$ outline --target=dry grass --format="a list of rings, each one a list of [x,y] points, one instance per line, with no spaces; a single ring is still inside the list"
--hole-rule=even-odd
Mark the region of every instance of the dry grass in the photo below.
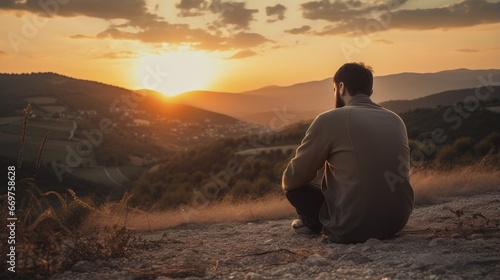
[[[188,207],[180,209],[162,212],[146,212],[130,209],[129,210],[127,221],[127,227],[132,230],[140,231],[153,230],[159,230],[173,227],[187,223],[202,223],[225,222],[238,222],[263,220],[289,218],[295,215],[295,211],[284,197],[271,196],[260,200],[239,203],[223,202],[199,208],[192,208]],[[96,216],[101,224],[107,224],[108,220]],[[119,219],[115,215],[114,220]]]
[[[46,279],[58,271],[69,268],[78,261],[85,260],[105,259],[123,256],[127,250],[130,238],[129,231],[123,226],[118,224],[125,222],[119,220],[114,223],[102,226],[87,219],[93,213],[98,213],[102,218],[103,212],[82,200],[71,190],[68,190],[72,200],[67,199],[55,191],[43,192],[36,186],[36,175],[40,166],[48,134],[46,134],[40,146],[33,178],[18,179],[15,186],[15,192],[17,197],[15,214],[16,220],[15,236],[16,256],[15,277],[21,279]],[[28,119],[32,113],[29,105],[24,111],[24,122],[20,144],[20,150],[17,165],[19,171],[22,165]],[[7,206],[8,196],[4,195],[0,197],[0,219],[6,221],[11,215]],[[115,215],[121,217],[120,213],[126,212],[128,201],[131,195],[125,194],[122,200],[116,204]],[[6,262],[1,262],[0,278],[5,279],[13,277],[12,272],[7,272]],[[1,227],[0,236],[8,236],[8,227]],[[0,247],[0,252],[7,252],[7,242],[1,242]],[[23,193],[22,198],[18,195]]]
[[[87,218],[77,225],[70,218],[83,213],[80,209],[87,209],[76,200],[70,201],[55,192],[41,192],[32,180],[25,179],[16,185],[26,188],[26,195],[19,204],[16,214],[18,220],[16,224],[16,275],[20,277],[35,278],[47,278],[59,271],[67,269],[80,260],[85,260],[106,259],[123,256],[127,250],[130,238],[129,232],[124,226],[114,225],[101,225],[93,223]],[[0,211],[0,218],[6,220],[8,216],[8,210],[5,206]],[[5,205],[6,196],[1,196],[0,200],[1,204]],[[4,271],[4,275],[0,274],[0,278],[13,276]],[[7,243],[3,241],[0,245],[2,252],[7,249],[2,247]],[[1,234],[6,235],[5,229],[1,229]],[[48,199],[54,195],[56,199]],[[97,212],[98,208],[90,211]]]
[[[415,201],[416,205],[421,205],[434,204],[445,201],[454,196],[462,196],[478,194],[491,191],[496,191],[500,190],[500,170],[490,167],[485,167],[479,164],[477,165],[459,168],[449,171],[425,170],[420,170],[412,174],[411,181],[415,194]]]
[[[283,196],[272,196],[256,201],[251,201],[240,203],[223,202],[200,208],[189,208],[160,212],[145,212],[133,209],[128,209],[127,226],[130,230],[138,231],[158,230],[170,228],[187,223],[243,222],[247,221],[291,218],[296,215],[294,209]],[[411,180],[415,195],[415,205],[422,205],[434,204],[449,200],[452,196],[462,196],[478,194],[491,191],[500,190],[500,170],[493,168],[487,168],[482,165],[478,165],[460,168],[450,171],[426,170],[420,170],[413,172]],[[102,224],[108,224],[110,220],[97,216],[95,218]],[[113,221],[119,219],[115,214]]]

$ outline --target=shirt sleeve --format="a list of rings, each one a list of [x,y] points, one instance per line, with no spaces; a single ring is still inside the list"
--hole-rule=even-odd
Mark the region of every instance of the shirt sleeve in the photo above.
[[[311,182],[317,176],[317,171],[323,167],[329,155],[331,144],[329,135],[323,120],[319,115],[309,127],[301,144],[297,149],[295,157],[291,160],[283,173],[282,182],[282,188],[286,191],[292,190],[303,186]]]

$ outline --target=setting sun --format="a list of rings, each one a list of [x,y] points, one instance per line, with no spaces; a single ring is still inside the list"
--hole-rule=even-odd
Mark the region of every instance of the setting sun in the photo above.
[[[144,88],[157,91],[167,96],[174,96],[181,93],[194,90],[204,89],[210,86],[219,71],[217,65],[217,59],[212,57],[207,52],[197,52],[186,50],[181,50],[174,52],[170,52],[159,55],[153,55],[149,54],[138,58],[134,70],[134,77],[137,81],[137,88],[143,89]]]

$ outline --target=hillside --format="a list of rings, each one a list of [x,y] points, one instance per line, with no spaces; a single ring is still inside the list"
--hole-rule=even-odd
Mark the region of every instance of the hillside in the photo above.
[[[174,98],[176,102],[182,103],[233,116],[242,119],[259,123],[268,126],[274,116],[288,114],[292,123],[312,118],[319,113],[331,109],[333,87],[331,78],[322,80],[300,83],[288,86],[273,86],[237,93],[228,93],[201,91],[184,93]],[[484,78],[486,84],[492,82],[495,86],[500,80],[500,70],[479,70],[458,69],[432,73],[404,73],[374,77],[374,88],[373,101],[378,102],[393,100],[410,100],[445,91],[456,90],[481,86]]]
[[[225,134],[229,136],[236,136],[252,131],[251,127],[240,121],[228,116],[193,107],[188,105],[169,102],[167,98],[152,93],[145,95],[125,89],[96,82],[80,80],[51,73],[38,73],[34,74],[0,74],[0,98],[5,101],[0,104],[0,113],[2,128],[2,132],[9,134],[20,134],[19,123],[22,117],[22,111],[29,102],[31,104],[33,115],[30,121],[31,125],[29,133],[37,126],[43,126],[48,130],[54,132],[67,125],[69,131],[58,137],[51,133],[50,139],[71,140],[82,136],[81,131],[101,128],[99,122],[104,119],[115,126],[112,134],[125,138],[123,142],[139,146],[144,140],[142,135],[149,135],[148,139],[156,146],[171,149],[192,145],[207,139],[213,139]],[[102,145],[112,144],[104,140]],[[15,120],[9,117],[21,117]]]
[[[90,180],[94,183],[119,188],[145,170],[145,167],[175,151],[224,137],[235,137],[259,131],[259,127],[238,120],[232,117],[182,104],[172,103],[162,96],[149,92],[146,95],[122,88],[91,81],[80,80],[52,73],[35,73],[31,74],[0,74],[0,144],[1,148],[0,157],[6,162],[13,162],[17,160],[23,124],[23,109],[30,103],[31,111],[26,132],[26,145],[24,151],[24,162],[34,162],[38,154],[44,135],[49,133],[43,154],[43,163],[48,176],[53,176],[46,182],[62,184],[65,179],[73,182],[75,176],[83,180]]]
[[[207,187],[219,201],[226,199],[237,201],[241,199],[258,198],[268,194],[280,192],[281,176],[283,171],[306,132],[310,121],[292,125],[279,131],[236,138],[223,139],[176,153],[134,182],[131,191],[134,195],[134,203],[141,207],[167,209],[190,203],[195,196],[201,194]],[[451,107],[443,107],[432,109],[420,109],[400,114],[408,129],[413,167],[447,169],[454,166],[474,164],[481,160],[491,151],[488,163],[496,166],[500,159],[500,113],[487,110],[484,103],[481,108],[473,112],[462,111],[467,117],[463,117]],[[433,134],[436,128],[443,130],[439,142],[434,141]],[[445,113],[448,118],[442,118]]]

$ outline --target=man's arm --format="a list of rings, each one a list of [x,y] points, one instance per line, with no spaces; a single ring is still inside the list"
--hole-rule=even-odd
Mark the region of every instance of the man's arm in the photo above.
[[[298,148],[295,156],[288,165],[283,174],[282,181],[282,188],[287,191],[301,187],[312,181],[316,177],[318,169],[322,168],[329,155],[331,144],[331,140],[327,129],[321,116],[318,116],[309,127],[301,144]]]

